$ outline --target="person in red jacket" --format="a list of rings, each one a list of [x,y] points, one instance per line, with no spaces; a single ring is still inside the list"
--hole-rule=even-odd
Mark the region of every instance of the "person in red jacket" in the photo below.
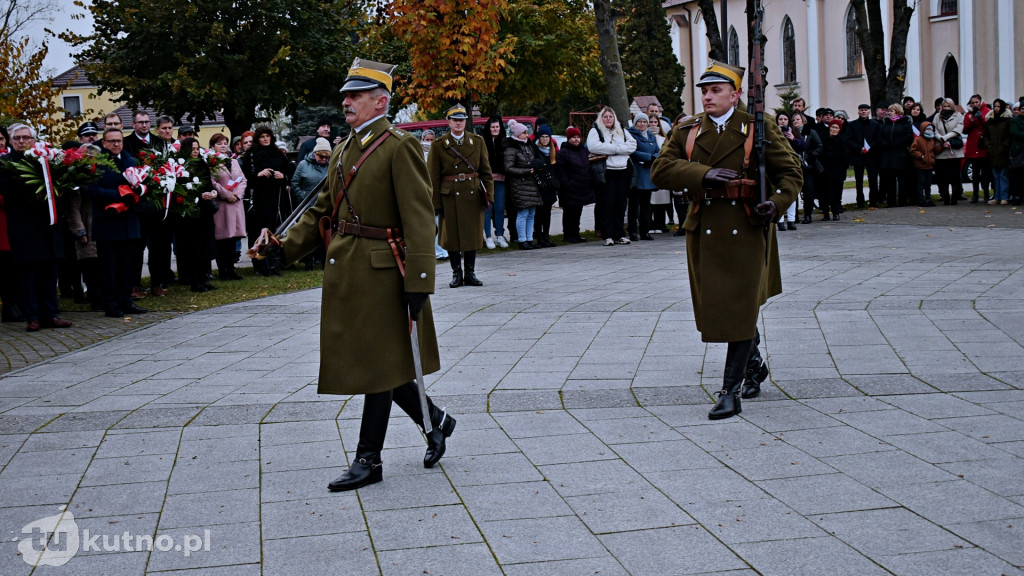
[[[980,191],[983,191],[985,203],[989,200],[989,191],[992,181],[992,173],[987,151],[979,146],[979,141],[983,133],[987,117],[991,109],[983,100],[980,95],[974,94],[969,100],[964,120],[964,132],[966,139],[964,150],[964,156],[971,171],[971,178],[974,194],[970,202],[974,204],[979,202]],[[959,200],[966,200],[966,198],[959,198]]]

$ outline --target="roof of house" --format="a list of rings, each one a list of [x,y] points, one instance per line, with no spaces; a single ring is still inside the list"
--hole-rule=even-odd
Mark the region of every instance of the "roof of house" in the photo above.
[[[79,88],[93,87],[97,85],[89,79],[84,69],[77,65],[54,77],[54,84],[68,88]],[[131,126],[136,106],[123,105],[113,111],[120,117],[124,126]],[[200,125],[225,125],[225,120],[221,111],[217,111],[212,119],[205,119]],[[175,125],[190,124],[195,125],[197,121],[197,115],[188,113],[175,120]],[[163,114],[150,106],[144,106],[136,108],[148,113],[153,120]]]
[[[661,106],[659,99],[655,96],[651,95],[641,96],[634,97],[633,102],[637,104],[641,109],[646,109],[650,104],[655,103]]]

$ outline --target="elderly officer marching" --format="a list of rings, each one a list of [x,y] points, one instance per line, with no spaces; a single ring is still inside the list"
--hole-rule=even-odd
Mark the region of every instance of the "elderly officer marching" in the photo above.
[[[487,149],[483,139],[466,130],[468,115],[463,105],[457,105],[448,110],[447,114],[450,130],[449,134],[436,139],[431,146],[427,163],[433,187],[433,205],[440,219],[440,245],[448,251],[453,272],[453,278],[449,285],[452,289],[464,285],[483,286],[475,274],[475,252],[483,246],[483,212],[493,201],[493,180]],[[465,274],[461,267],[465,258]]]
[[[769,371],[758,350],[759,336],[757,325],[760,306],[770,297],[781,293],[781,280],[774,225],[765,230],[765,223],[775,221],[797,197],[803,183],[800,162],[774,122],[766,120],[765,167],[769,196],[763,203],[755,186],[757,163],[750,158],[754,142],[753,116],[737,109],[744,69],[712,61],[697,84],[701,89],[704,112],[678,126],[652,167],[652,181],[660,188],[683,191],[691,206],[684,224],[689,277],[696,323],[704,342],[728,342],[723,385],[716,404],[709,414],[710,419],[727,418],[741,413],[741,398],[756,398]]]
[[[423,429],[423,397],[431,424],[423,464],[428,468],[437,463],[446,450],[445,440],[455,429],[455,421],[417,389],[414,353],[418,349],[424,373],[436,372],[441,366],[428,296],[434,289],[436,260],[433,251],[435,229],[430,182],[417,138],[391,126],[387,118],[391,95],[393,65],[355,59],[341,90],[346,121],[352,129],[348,140],[332,152],[326,185],[313,204],[279,242],[270,235],[268,243],[258,243],[250,253],[256,255],[278,252],[287,266],[303,257],[323,243],[327,245],[322,297],[321,354],[318,394],[365,395],[356,457],[346,473],[329,484],[330,491],[351,490],[383,480],[381,456],[393,401]],[[410,337],[410,318],[417,320],[418,348]]]

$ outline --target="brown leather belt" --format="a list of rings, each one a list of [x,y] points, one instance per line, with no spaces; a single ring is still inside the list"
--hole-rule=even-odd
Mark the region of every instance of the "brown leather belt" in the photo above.
[[[683,192],[684,199],[689,202],[699,202],[705,200],[719,199],[738,200],[754,200],[758,195],[755,193],[756,181],[747,179],[742,179],[729,182],[726,186],[718,188],[705,189],[695,192],[687,190]]]
[[[337,234],[342,235],[349,235],[373,239],[385,240],[389,240],[389,231],[394,235],[394,229],[382,228],[368,226],[342,220],[337,223]]]
[[[476,172],[470,173],[462,173],[455,175],[443,176],[441,181],[462,181],[471,180],[476,178],[480,175]]]

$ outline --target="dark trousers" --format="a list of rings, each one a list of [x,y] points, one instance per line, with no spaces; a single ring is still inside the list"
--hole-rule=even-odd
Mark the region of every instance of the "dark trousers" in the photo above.
[[[58,284],[60,291],[60,297],[65,298],[73,298],[77,301],[81,301],[83,295],[82,276],[76,253],[76,243],[79,241],[71,234],[64,234],[63,237],[65,258],[58,262]]]
[[[132,304],[131,297],[134,285],[133,266],[136,250],[136,240],[111,240],[109,241],[97,241],[97,250],[99,255],[103,286],[103,299],[105,307],[108,311],[123,310]]]
[[[679,227],[681,228],[684,223],[688,213],[689,206],[689,202],[686,201],[682,195],[677,195],[673,194],[672,199],[672,204],[675,210]]]
[[[603,239],[616,239],[625,237],[625,232],[623,228],[623,224],[626,213],[629,185],[629,175],[628,170],[616,170],[606,169],[606,183],[604,187],[597,190],[597,203],[601,218],[600,223],[601,235]]]
[[[363,411],[357,448],[357,457],[379,456],[383,448],[390,415],[392,402],[398,405],[421,429],[423,425],[422,411],[415,383],[409,382],[389,391],[365,395]],[[431,412],[434,408],[434,404],[428,396],[427,401]]]
[[[863,177],[866,170],[867,173],[868,185],[869,189],[868,202],[873,206],[877,205],[879,198],[878,190],[879,182],[879,171],[877,161],[873,161],[869,159],[862,165],[854,165],[853,167],[856,186],[856,199],[858,206],[863,206],[865,201]]]
[[[224,239],[216,240],[216,258],[218,273],[221,278],[231,277],[235,274],[234,269],[235,257],[236,249],[235,249],[237,238]]]
[[[1010,203],[1016,206],[1020,205],[1024,199],[1024,167],[1019,168],[1010,168]]]
[[[880,192],[888,207],[893,207],[898,205],[898,189],[901,170],[885,169],[880,170]]]
[[[935,165],[935,173],[934,180],[937,185],[940,197],[944,202],[961,197],[963,194],[963,187],[960,168],[962,159],[958,158],[951,158],[947,159],[937,159]]]
[[[79,264],[87,290],[86,295],[91,306],[95,309],[101,309],[105,306],[102,269],[99,257],[80,259]]]
[[[918,205],[926,205],[931,199],[932,171],[929,169],[917,169],[917,187]]]
[[[214,256],[213,249],[214,243],[212,214],[201,213],[198,217],[181,218],[179,222],[177,239],[179,278],[193,286],[205,283],[207,274],[211,271],[210,263]]]
[[[132,266],[132,281],[133,287],[141,287],[141,280],[145,250],[149,248],[149,260],[148,264],[151,282],[150,286],[166,285],[170,283],[173,276],[171,265],[171,259],[173,236],[172,216],[169,215],[167,220],[162,220],[163,212],[152,214],[148,213],[139,215],[140,231],[140,238],[136,243]]]
[[[58,264],[56,260],[40,261],[14,264],[17,271],[19,297],[23,315],[27,321],[55,318],[58,314],[57,286]]]
[[[552,206],[547,204],[536,207],[534,222],[534,237],[538,239],[542,238],[547,239],[550,237],[551,229],[551,222]],[[531,239],[527,239],[523,241],[528,241]]]
[[[0,251],[0,300],[3,304],[4,317],[12,316],[16,310],[20,309],[19,303],[20,299],[18,284],[18,276],[15,265],[13,263],[11,251]]]
[[[630,189],[628,193],[627,228],[629,233],[634,234],[638,232],[641,236],[649,234],[651,223],[651,206],[650,202],[652,190]]]
[[[987,156],[969,159],[967,161],[972,166],[972,183],[975,201],[979,198],[979,192],[983,191],[986,197],[988,197],[988,192],[992,186],[993,179],[990,160]]]
[[[909,163],[902,171],[898,178],[898,206],[904,206],[917,203],[917,170],[913,165],[913,163]]]
[[[822,177],[813,169],[804,169],[804,179],[802,191],[804,210],[804,218],[805,222],[809,222],[813,214],[816,198],[816,183]]]
[[[583,206],[566,205],[562,207],[562,220],[563,238],[568,239],[580,238],[580,223]]]

